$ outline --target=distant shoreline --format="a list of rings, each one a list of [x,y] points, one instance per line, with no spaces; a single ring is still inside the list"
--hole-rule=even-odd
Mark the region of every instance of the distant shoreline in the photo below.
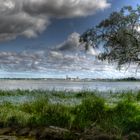
[[[67,79],[61,78],[0,78],[0,80],[37,80],[52,81],[64,81],[71,82],[69,81],[74,82],[92,82],[96,81],[101,82],[134,82],[132,81],[136,82],[140,82],[140,79],[138,79],[133,77],[129,77],[127,78],[113,79],[93,79],[87,78],[83,79],[71,78]]]

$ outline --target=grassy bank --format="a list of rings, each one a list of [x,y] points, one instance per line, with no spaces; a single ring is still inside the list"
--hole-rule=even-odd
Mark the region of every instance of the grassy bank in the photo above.
[[[0,108],[0,124],[1,128],[8,127],[15,127],[24,128],[26,127],[35,128],[53,126],[55,126],[68,129],[72,132],[79,132],[80,134],[91,135],[96,135],[96,133],[101,134],[106,134],[111,136],[115,136],[119,138],[127,137],[130,134],[139,139],[140,139],[138,134],[140,131],[140,91],[134,93],[130,91],[126,93],[127,92],[117,93],[104,93],[92,92],[84,91],[76,93],[72,92],[62,92],[50,91],[52,92],[46,91],[22,91],[18,90],[16,91],[0,91],[0,97],[3,101],[1,99]],[[23,102],[16,102],[12,100],[5,100],[5,98],[13,98],[17,99],[17,96],[21,98],[26,96],[26,100]],[[71,105],[69,101],[73,102]]]

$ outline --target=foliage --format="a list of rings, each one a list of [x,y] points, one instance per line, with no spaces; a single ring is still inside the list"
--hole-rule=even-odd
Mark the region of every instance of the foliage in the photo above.
[[[47,96],[48,92],[38,91],[25,91],[29,94],[36,97],[33,101],[28,101],[18,104],[10,102],[0,102],[0,126],[3,127],[8,127],[6,126],[13,127],[15,126],[20,127],[37,127],[57,126],[62,128],[66,128],[72,131],[84,132],[86,130],[92,131],[96,129],[99,133],[103,133],[111,135],[116,135],[120,137],[131,133],[133,134],[139,132],[140,128],[140,103],[139,105],[140,97],[140,91],[136,92],[131,91],[119,93],[113,93],[109,96],[106,97],[112,99],[112,103],[98,92],[81,91],[79,92],[68,92],[69,97],[66,92],[61,92],[49,91],[54,94]],[[52,98],[55,97],[62,99],[70,100],[70,98],[74,98],[81,99],[81,103],[72,106],[68,104],[58,103],[54,103],[50,102],[50,98]],[[19,94],[24,96],[20,90],[16,91],[12,91],[10,95],[10,91],[2,91],[2,97],[6,93],[11,96],[17,97],[19,92]],[[113,101],[115,98],[117,101]],[[38,92],[39,96],[36,95]],[[107,94],[106,92],[102,94]]]
[[[86,42],[86,45],[94,44],[94,46],[102,46],[105,48],[105,52],[98,57],[102,60],[109,60],[109,62],[117,62],[119,68],[124,64],[128,64],[135,63],[139,65],[140,65],[140,30],[139,32],[140,26],[140,6],[139,6],[135,9],[134,10],[131,6],[127,6],[122,8],[119,12],[113,12],[108,18],[104,20],[95,27],[85,32],[81,37],[81,41]]]

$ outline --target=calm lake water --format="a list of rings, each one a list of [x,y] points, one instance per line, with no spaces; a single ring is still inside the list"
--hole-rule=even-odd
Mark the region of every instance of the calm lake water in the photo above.
[[[35,90],[33,89],[49,90],[71,90],[75,91],[86,90],[92,90],[105,91],[112,90],[110,91],[134,90],[140,90],[140,82],[103,82],[99,81],[85,82],[79,82],[67,81],[49,80],[51,81],[43,80],[0,80],[0,89],[3,90],[9,90],[22,89],[26,90],[24,89]]]

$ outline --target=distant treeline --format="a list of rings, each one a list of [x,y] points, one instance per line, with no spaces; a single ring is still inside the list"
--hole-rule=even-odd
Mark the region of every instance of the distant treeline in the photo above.
[[[133,77],[129,77],[127,78],[123,78],[111,79],[99,79],[99,81],[140,81],[140,79],[138,78]]]
[[[87,78],[83,79],[79,79],[78,81],[140,81],[140,79],[139,78],[131,77],[126,77],[128,78],[124,78],[110,79],[91,79]],[[65,79],[57,78],[0,78],[0,80],[67,80]],[[70,79],[70,80],[67,79],[68,82],[69,81],[74,81]]]
[[[140,79],[133,77],[128,77],[128,78],[116,79],[119,81],[140,81]]]

